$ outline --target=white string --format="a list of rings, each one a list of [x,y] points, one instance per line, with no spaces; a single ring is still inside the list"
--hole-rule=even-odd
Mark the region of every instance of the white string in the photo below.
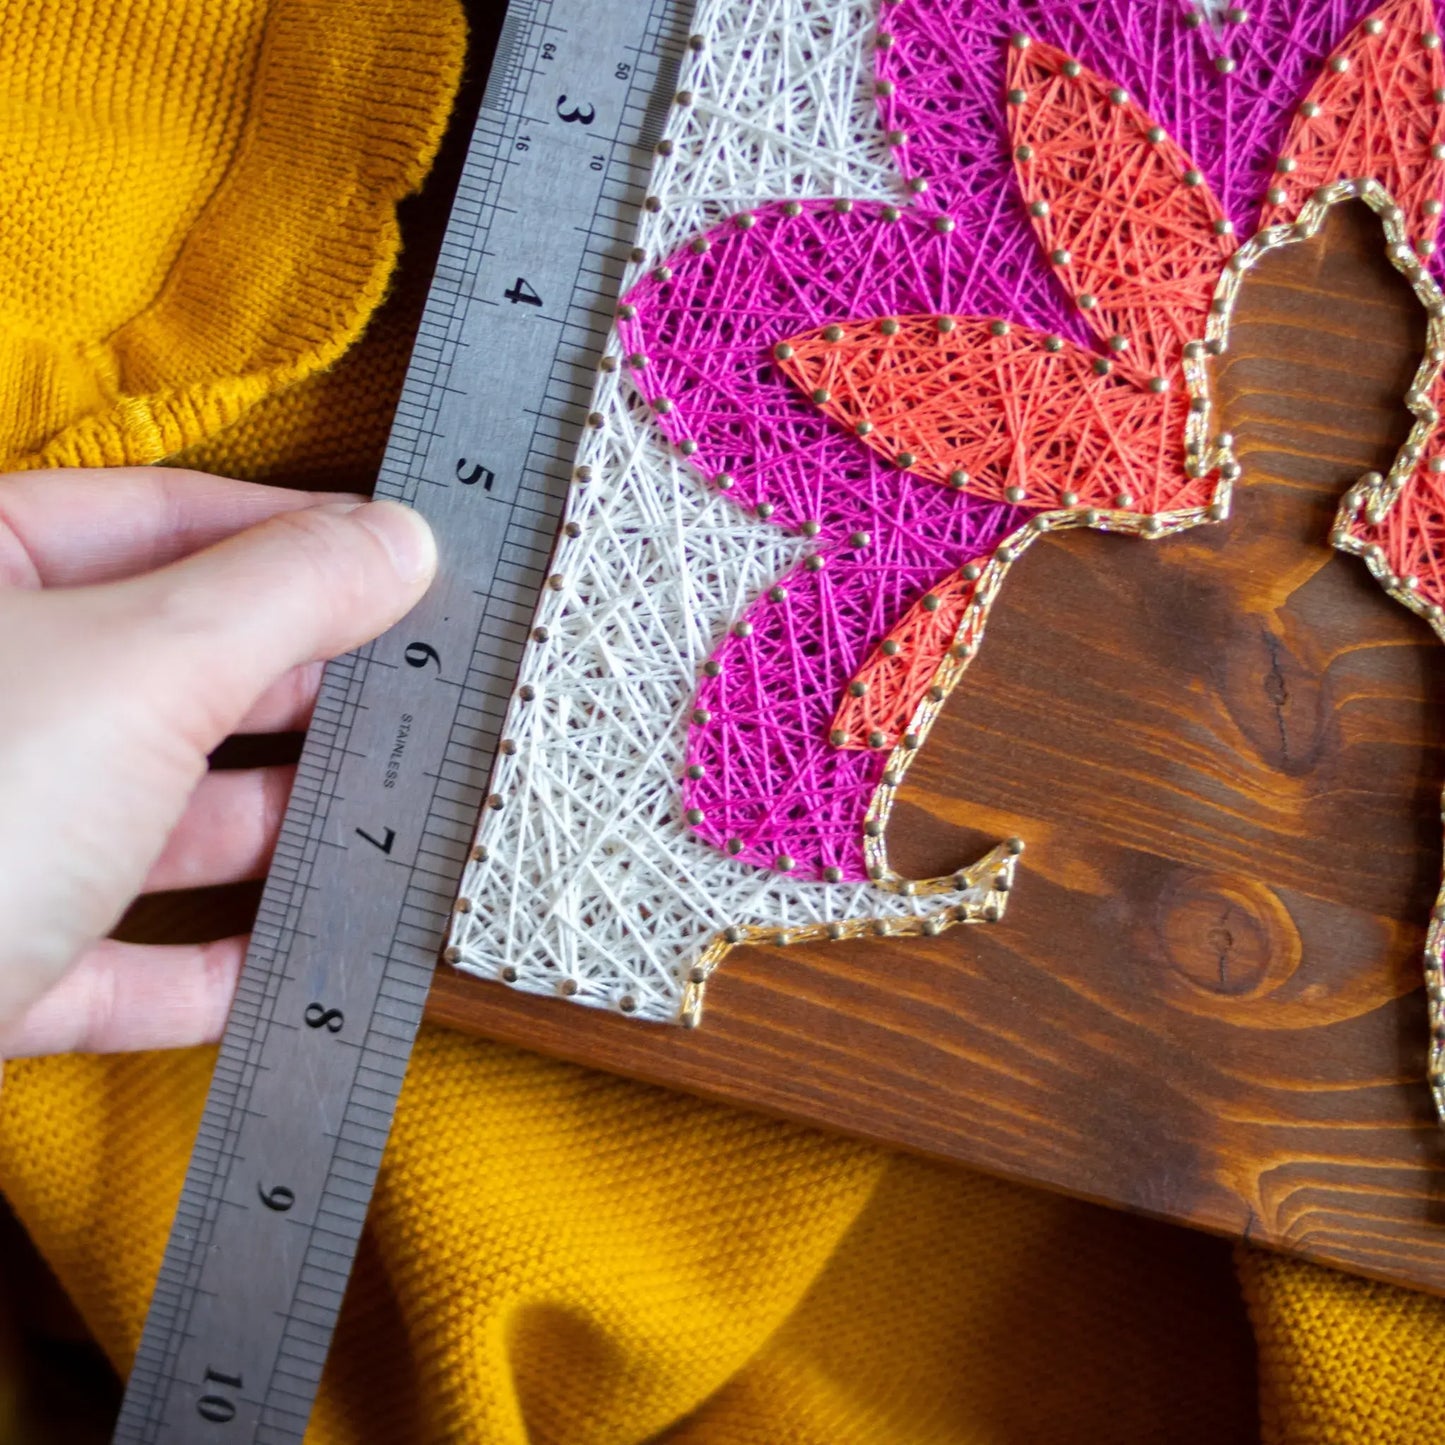
[[[1228,10],[1236,8],[1244,8],[1238,0],[1189,0],[1191,7],[1203,15],[1215,30],[1222,30]]]
[[[800,557],[807,544],[749,516],[711,491],[657,434],[649,413],[616,372],[600,374],[592,405],[605,424],[586,433],[578,457],[593,479],[572,489],[565,517],[581,530],[558,555],[564,588],[543,593],[537,619],[548,640],[526,644],[517,686],[535,691],[529,702],[515,695],[502,731],[515,750],[501,758],[492,784],[503,806],[484,812],[476,841],[484,856],[467,867],[452,943],[458,968],[522,988],[668,1022],[679,1018],[688,971],[707,945],[728,926],[778,929],[863,918],[915,918],[976,897],[971,891],[912,898],[863,884],[800,883],[732,860],[699,841],[681,818],[680,785],[687,720],[701,665],[733,620]],[[874,119],[871,52],[876,0],[812,6],[805,0],[703,0],[694,23],[706,44],[691,57],[680,83],[695,99],[669,116],[670,155],[657,160],[649,190],[663,202],[659,212],[643,212],[638,243],[647,258],[629,270],[625,287],[693,234],[763,201],[814,196],[897,199],[904,193]]]

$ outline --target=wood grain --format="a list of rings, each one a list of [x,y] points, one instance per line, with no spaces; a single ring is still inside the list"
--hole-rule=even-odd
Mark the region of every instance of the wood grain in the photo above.
[[[1253,1240],[1355,1270],[1445,1292],[1445,1159],[1423,1078],[1426,1030],[1419,966],[1425,923],[1440,878],[1445,654],[1420,622],[1383,596],[1359,562],[1328,550],[1329,523],[1341,492],[1367,468],[1384,466],[1407,429],[1401,399],[1423,345],[1423,316],[1384,258],[1377,222],[1354,207],[1339,209],[1318,241],[1273,253],[1251,277],[1240,303],[1233,350],[1216,380],[1246,470],[1229,523],[1156,542],[1071,531],[1037,542],[1009,575],[976,664],[950,700],[905,785],[887,835],[892,859],[905,875],[936,875],[1013,832],[1030,844],[1004,920],[929,938],[738,950],[713,978],[701,1028],[691,1032],[645,1025],[439,971],[430,1017],[605,1068],[764,1109],[1119,1206]]]

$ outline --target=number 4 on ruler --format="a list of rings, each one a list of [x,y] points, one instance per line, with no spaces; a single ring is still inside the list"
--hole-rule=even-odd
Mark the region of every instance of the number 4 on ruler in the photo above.
[[[519,276],[512,287],[503,293],[505,298],[514,304],[523,303],[540,307],[543,303],[542,298],[535,292],[524,278]]]

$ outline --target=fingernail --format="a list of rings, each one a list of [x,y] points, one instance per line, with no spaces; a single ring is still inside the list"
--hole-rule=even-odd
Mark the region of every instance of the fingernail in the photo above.
[[[437,555],[435,540],[427,522],[413,509],[389,498],[353,506],[341,504],[347,511],[354,512],[356,520],[369,529],[387,550],[398,576],[406,583],[414,583],[430,577],[435,570]]]

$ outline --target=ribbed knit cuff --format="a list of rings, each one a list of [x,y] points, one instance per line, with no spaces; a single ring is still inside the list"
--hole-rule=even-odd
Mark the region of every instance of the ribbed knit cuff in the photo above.
[[[111,335],[87,347],[95,399],[44,429],[44,410],[63,411],[63,367],[74,364],[74,347],[57,348],[54,378],[47,377],[43,351],[35,383],[3,403],[41,411],[11,433],[37,439],[0,463],[3,467],[143,464],[157,462],[217,433],[258,401],[332,364],[359,335],[384,293],[400,247],[395,203],[421,183],[443,134],[465,49],[465,26],[456,0],[274,0],[267,15],[251,92],[234,97],[247,111],[232,161],[186,236],[162,286],[146,306]]]

